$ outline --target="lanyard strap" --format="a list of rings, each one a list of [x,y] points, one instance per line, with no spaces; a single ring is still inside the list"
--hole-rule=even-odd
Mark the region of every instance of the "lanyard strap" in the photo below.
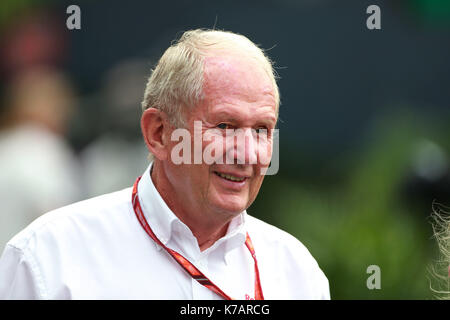
[[[132,203],[134,211],[141,225],[150,237],[160,246],[165,249],[186,272],[194,279],[204,286],[227,300],[234,300],[225,293],[198,269],[189,261],[179,253],[165,246],[156,236],[148,224],[143,213],[140,203],[137,190],[138,183],[142,177],[139,177],[134,184],[132,194]],[[254,260],[255,268],[255,299],[258,300],[265,300],[264,299],[260,282],[259,271],[255,251],[248,233],[247,232],[245,243]]]

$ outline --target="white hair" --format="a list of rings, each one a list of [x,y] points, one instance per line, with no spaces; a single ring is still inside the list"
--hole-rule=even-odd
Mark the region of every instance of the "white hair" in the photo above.
[[[219,52],[232,52],[242,54],[254,58],[268,75],[272,82],[274,90],[277,112],[280,103],[279,92],[276,82],[277,76],[271,60],[265,55],[264,51],[243,35],[226,31],[197,29],[184,32],[180,39],[170,46],[162,56],[148,79],[142,104],[143,111],[151,107],[164,111],[174,126],[179,127],[184,126],[184,119],[186,108],[193,108],[203,99],[203,66],[204,58]]]
[[[450,216],[447,208],[440,204],[434,204],[433,208],[432,221],[433,232],[439,248],[440,255],[439,259],[435,265],[431,267],[431,272],[434,279],[438,281],[438,285],[437,289],[431,288],[434,293],[436,293],[438,298],[443,299],[450,299],[450,247]]]

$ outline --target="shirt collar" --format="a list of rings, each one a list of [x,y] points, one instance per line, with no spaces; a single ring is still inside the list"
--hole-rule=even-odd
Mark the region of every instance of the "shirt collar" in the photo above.
[[[177,242],[198,247],[197,241],[190,230],[171,210],[160,195],[153,182],[150,174],[153,163],[153,161],[146,170],[138,184],[138,195],[144,215],[153,232],[164,245],[167,245],[171,239],[176,240],[172,237],[185,237]],[[245,221],[247,213],[244,211],[232,219],[229,225],[225,236],[216,241],[212,246],[202,252],[198,249],[197,256],[204,255],[221,247],[223,251],[223,257],[226,264],[227,258],[229,252],[245,243],[246,235]],[[177,232],[174,232],[174,225],[177,225]],[[158,250],[162,248],[157,245]],[[199,258],[193,257],[190,253],[191,258]]]

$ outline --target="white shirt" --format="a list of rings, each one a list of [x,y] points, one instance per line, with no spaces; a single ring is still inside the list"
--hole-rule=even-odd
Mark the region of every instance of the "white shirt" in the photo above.
[[[131,203],[131,187],[120,191],[104,195],[61,208],[41,216],[8,243],[0,259],[0,299],[222,299],[218,295],[200,284],[184,271],[170,255],[153,241],[138,222]],[[231,221],[226,235],[202,252],[190,229],[175,216],[158,193],[150,176],[150,165],[138,185],[138,194],[145,217],[156,236],[168,247],[182,254],[228,295],[236,299],[254,298],[255,273],[253,260],[245,244],[246,231],[250,234],[256,253],[264,299],[330,299],[328,281],[311,254],[296,238],[279,229],[249,215],[245,211]]]

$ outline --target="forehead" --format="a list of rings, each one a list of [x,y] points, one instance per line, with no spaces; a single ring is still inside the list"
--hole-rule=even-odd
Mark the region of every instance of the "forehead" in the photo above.
[[[271,109],[275,112],[276,105],[273,84],[271,79],[267,73],[256,59],[234,55],[219,55],[205,58],[204,65],[204,74],[203,89],[204,99],[211,113],[215,107],[222,107],[225,105],[235,106],[239,105],[241,108],[248,106],[256,110],[260,107],[266,109]]]
[[[206,57],[204,61],[204,92],[205,96],[216,93],[218,89],[219,91],[234,94],[244,94],[256,96],[262,94],[273,94],[274,88],[268,74],[258,62],[255,58],[248,57],[229,54],[230,55],[221,55]]]

